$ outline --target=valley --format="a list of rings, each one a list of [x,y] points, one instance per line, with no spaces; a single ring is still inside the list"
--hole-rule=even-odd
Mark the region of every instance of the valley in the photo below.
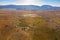
[[[18,10],[20,11],[15,10],[11,11],[12,10],[0,10],[0,40],[60,40],[60,10],[58,11],[59,10],[55,11],[40,11],[42,12],[38,11],[39,12],[31,11],[22,11]]]

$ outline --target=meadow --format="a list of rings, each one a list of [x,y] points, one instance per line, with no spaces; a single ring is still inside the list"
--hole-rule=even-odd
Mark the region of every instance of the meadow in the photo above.
[[[43,11],[41,12],[37,11],[39,12],[27,11],[19,11],[13,10],[15,11],[7,10],[0,10],[0,40],[60,40],[60,11]]]

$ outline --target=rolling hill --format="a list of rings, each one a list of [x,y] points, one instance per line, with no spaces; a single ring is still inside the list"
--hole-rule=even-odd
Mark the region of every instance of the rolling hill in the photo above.
[[[13,9],[20,10],[33,11],[37,11],[50,10],[60,10],[60,7],[56,7],[48,5],[37,6],[35,5],[0,5],[0,9]]]

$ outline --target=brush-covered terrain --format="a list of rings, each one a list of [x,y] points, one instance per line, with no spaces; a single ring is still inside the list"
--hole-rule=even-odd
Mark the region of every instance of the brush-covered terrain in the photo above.
[[[58,11],[43,11],[39,12],[38,10],[38,12],[28,11],[19,11],[13,10],[15,11],[7,10],[9,11],[4,10],[0,10],[0,40],[60,40],[60,11],[56,10]]]

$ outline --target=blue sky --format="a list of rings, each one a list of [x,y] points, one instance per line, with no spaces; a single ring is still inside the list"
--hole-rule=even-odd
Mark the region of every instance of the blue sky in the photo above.
[[[50,5],[56,6],[60,6],[60,0],[37,0],[40,1],[45,4]]]
[[[6,5],[10,4],[23,5],[49,5],[56,6],[60,6],[60,0],[0,0],[0,5]]]

